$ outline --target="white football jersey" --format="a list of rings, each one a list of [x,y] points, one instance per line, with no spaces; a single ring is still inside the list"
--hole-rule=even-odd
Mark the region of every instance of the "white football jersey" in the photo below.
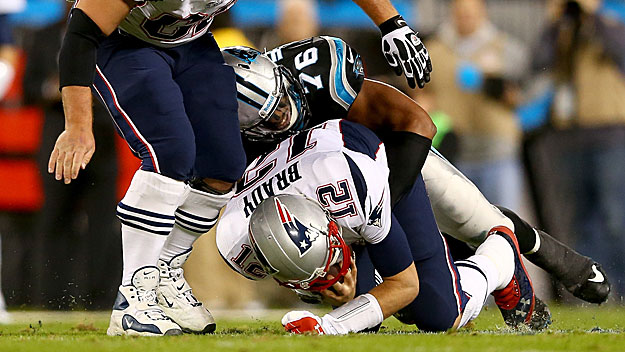
[[[206,33],[215,15],[228,10],[237,0],[157,0],[135,1],[139,3],[119,26],[121,30],[146,42],[163,47],[173,47],[190,41],[197,38]]]
[[[358,242],[379,243],[386,237],[390,229],[391,218],[390,195],[388,185],[388,169],[384,147],[373,133],[360,125],[343,120],[331,120],[312,129],[304,131],[280,143],[275,150],[258,158],[246,169],[243,177],[237,185],[237,193],[226,206],[217,226],[216,242],[221,255],[234,270],[251,279],[261,279],[267,276],[254,255],[248,236],[248,225],[251,214],[265,198],[278,194],[302,194],[317,201],[332,214],[338,224],[355,231],[343,231],[344,240],[349,244]]]

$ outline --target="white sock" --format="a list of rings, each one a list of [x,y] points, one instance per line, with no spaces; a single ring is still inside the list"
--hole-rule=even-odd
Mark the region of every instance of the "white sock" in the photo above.
[[[477,248],[476,255],[482,255],[488,257],[498,270],[499,274],[496,284],[496,290],[505,288],[510,282],[514,274],[515,265],[514,262],[514,252],[508,241],[501,236],[496,234],[492,234]]]
[[[191,248],[194,242],[203,234],[211,230],[217,221],[221,208],[230,200],[234,193],[234,190],[226,194],[220,195],[207,193],[196,189],[191,188],[188,195],[183,203],[175,210],[175,224],[171,233],[167,239],[160,254],[160,258],[166,262],[170,262],[174,257],[187,251]]]
[[[499,276],[499,272],[496,266],[488,257],[481,255],[475,255],[465,260],[455,262],[459,272],[462,289],[470,298],[464,309],[459,327],[461,327],[478,316],[487,298],[495,289]]]
[[[156,266],[159,254],[174,224],[174,212],[186,194],[186,185],[182,182],[151,172],[138,170],[135,174],[126,194],[117,207],[117,214],[122,224],[123,270],[122,285],[130,285],[134,273],[137,269],[148,266]]]

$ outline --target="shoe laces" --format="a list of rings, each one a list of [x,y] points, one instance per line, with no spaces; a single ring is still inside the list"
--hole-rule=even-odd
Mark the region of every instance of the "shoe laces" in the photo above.
[[[184,284],[183,290],[179,290],[179,294],[186,299],[188,303],[194,306],[200,304],[199,300],[194,296],[192,292],[192,288],[187,284],[183,274],[184,274],[184,270],[181,268],[170,268],[169,272],[170,276],[177,288],[178,288],[177,282]]]
[[[137,297],[140,302],[144,302],[151,306],[152,305],[156,305],[157,303],[157,299],[156,290],[154,289],[147,290],[143,290],[139,289],[138,291],[137,289]]]
[[[137,297],[138,301],[146,304],[147,308],[141,311],[150,319],[153,320],[170,320],[159,307],[157,303],[157,295],[155,289],[147,290],[143,290],[139,289],[137,292]]]

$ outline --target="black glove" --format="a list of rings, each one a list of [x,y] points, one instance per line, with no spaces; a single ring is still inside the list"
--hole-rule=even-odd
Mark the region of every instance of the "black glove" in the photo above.
[[[430,79],[430,74],[432,70],[432,64],[427,50],[415,32],[411,29],[399,14],[382,23],[379,27],[382,33],[382,48],[384,56],[397,75],[404,74],[410,87],[415,88],[417,84],[421,89]]]

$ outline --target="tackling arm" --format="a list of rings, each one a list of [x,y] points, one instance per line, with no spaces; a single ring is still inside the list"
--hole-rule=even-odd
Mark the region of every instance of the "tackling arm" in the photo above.
[[[432,139],[436,133],[436,128],[427,112],[417,103],[394,87],[375,80],[365,79],[361,89],[349,110],[346,119],[352,121],[357,122],[382,135],[385,144],[390,172],[389,181],[391,192],[391,204],[396,204],[402,196],[412,188],[425,161],[432,143]]]

